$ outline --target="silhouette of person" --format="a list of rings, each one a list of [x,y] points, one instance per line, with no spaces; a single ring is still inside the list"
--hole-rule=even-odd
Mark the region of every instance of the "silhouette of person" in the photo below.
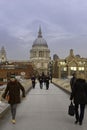
[[[46,88],[48,91],[49,87],[49,82],[50,78],[48,74],[45,79],[46,81]]]
[[[72,100],[74,100],[75,108],[75,116],[76,120],[75,123],[76,125],[79,121],[79,125],[82,125],[83,119],[84,117],[85,105],[87,102],[87,84],[85,80],[84,76],[81,72],[77,77],[77,79],[72,89],[71,96],[70,95],[70,100],[74,99]]]
[[[44,88],[43,87],[43,78],[41,74],[39,77],[40,89]]]
[[[36,77],[34,75],[31,77],[32,83],[32,87],[35,88],[35,83]]]
[[[16,113],[17,104],[21,102],[20,97],[20,89],[22,92],[22,97],[25,97],[25,91],[24,87],[20,84],[20,81],[19,83],[15,77],[15,74],[12,74],[10,77],[10,79],[8,83],[7,84],[4,94],[1,96],[4,98],[6,98],[6,95],[9,95],[9,99],[8,102],[10,105],[12,117],[12,123],[15,124],[16,123],[15,119]]]
[[[72,76],[73,76],[70,81],[71,91],[72,91],[74,85],[76,80],[76,73],[73,73]]]

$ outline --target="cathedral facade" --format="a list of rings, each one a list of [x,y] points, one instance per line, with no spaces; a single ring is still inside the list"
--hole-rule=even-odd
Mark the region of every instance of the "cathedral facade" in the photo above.
[[[40,73],[45,72],[43,73],[47,74],[48,68],[48,64],[50,60],[50,51],[47,44],[46,40],[45,40],[42,35],[41,26],[39,29],[38,36],[33,43],[32,48],[30,51],[30,61],[33,63],[35,71],[40,74]]]

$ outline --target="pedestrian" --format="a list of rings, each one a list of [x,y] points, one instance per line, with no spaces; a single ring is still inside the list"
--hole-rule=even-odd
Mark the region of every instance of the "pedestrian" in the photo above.
[[[72,76],[73,76],[70,81],[71,91],[72,91],[74,85],[76,80],[76,73],[73,73]]]
[[[40,73],[38,80],[39,80],[40,88],[41,90],[43,87],[43,78],[41,74]]]
[[[75,108],[75,117],[76,119],[75,124],[79,123],[79,125],[82,125],[84,117],[85,107],[85,106],[87,103],[87,84],[83,73],[80,73],[77,77],[77,79],[74,85],[71,93],[70,100],[74,100]]]
[[[50,81],[52,84],[52,74],[50,74]]]
[[[1,96],[5,99],[7,94],[8,96],[9,94],[9,98],[8,102],[10,105],[12,117],[12,123],[15,124],[16,123],[15,118],[16,114],[17,104],[21,102],[20,95],[20,89],[22,92],[22,97],[25,97],[25,90],[23,86],[21,85],[19,81],[17,81],[16,77],[15,79],[15,74],[11,74],[9,82],[8,82],[5,90],[3,95]]]
[[[45,77],[46,83],[46,88],[48,91],[49,87],[49,82],[50,78],[49,75],[46,75],[46,79]]]
[[[35,88],[35,83],[36,77],[33,75],[31,78],[32,83],[32,87]]]
[[[42,83],[43,81],[42,85],[44,83],[45,86],[45,77],[46,77],[43,71],[42,74]]]

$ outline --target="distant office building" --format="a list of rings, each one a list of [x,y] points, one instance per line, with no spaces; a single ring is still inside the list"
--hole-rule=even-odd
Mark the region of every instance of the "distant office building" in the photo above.
[[[15,74],[17,77],[24,78],[28,79],[32,77],[31,76],[33,73],[33,67],[31,63],[27,61],[26,62],[24,61],[16,61],[10,62],[12,61],[8,62],[10,61],[6,62],[6,64],[4,63],[0,65],[0,84],[2,84],[6,82],[7,82],[7,81],[10,77],[11,74]]]
[[[31,63],[27,60],[28,61],[13,61],[7,60],[6,52],[4,47],[3,45],[0,51],[0,84],[4,84],[3,83],[8,81],[6,80],[10,77],[11,73],[13,73],[17,76],[20,76],[26,78],[30,78],[33,72],[33,67]]]
[[[34,42],[33,41],[32,49],[30,51],[30,61],[34,64],[35,68],[35,71],[37,71],[37,73],[43,73],[41,72],[47,73],[48,65],[48,64],[50,60],[50,51],[47,44],[46,40],[42,37],[42,35],[41,26],[39,29],[38,36]]]

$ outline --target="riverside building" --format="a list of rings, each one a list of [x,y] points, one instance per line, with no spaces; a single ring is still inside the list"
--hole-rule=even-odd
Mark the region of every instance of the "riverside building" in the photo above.
[[[54,61],[54,68],[53,66],[54,70],[54,77],[61,78],[65,78],[69,77],[74,73],[80,74],[80,72],[84,73],[84,74],[87,79],[87,58],[84,58],[79,55],[74,55],[73,50],[74,49],[70,49],[70,52],[68,56],[64,59],[60,59],[59,57],[55,60]]]

